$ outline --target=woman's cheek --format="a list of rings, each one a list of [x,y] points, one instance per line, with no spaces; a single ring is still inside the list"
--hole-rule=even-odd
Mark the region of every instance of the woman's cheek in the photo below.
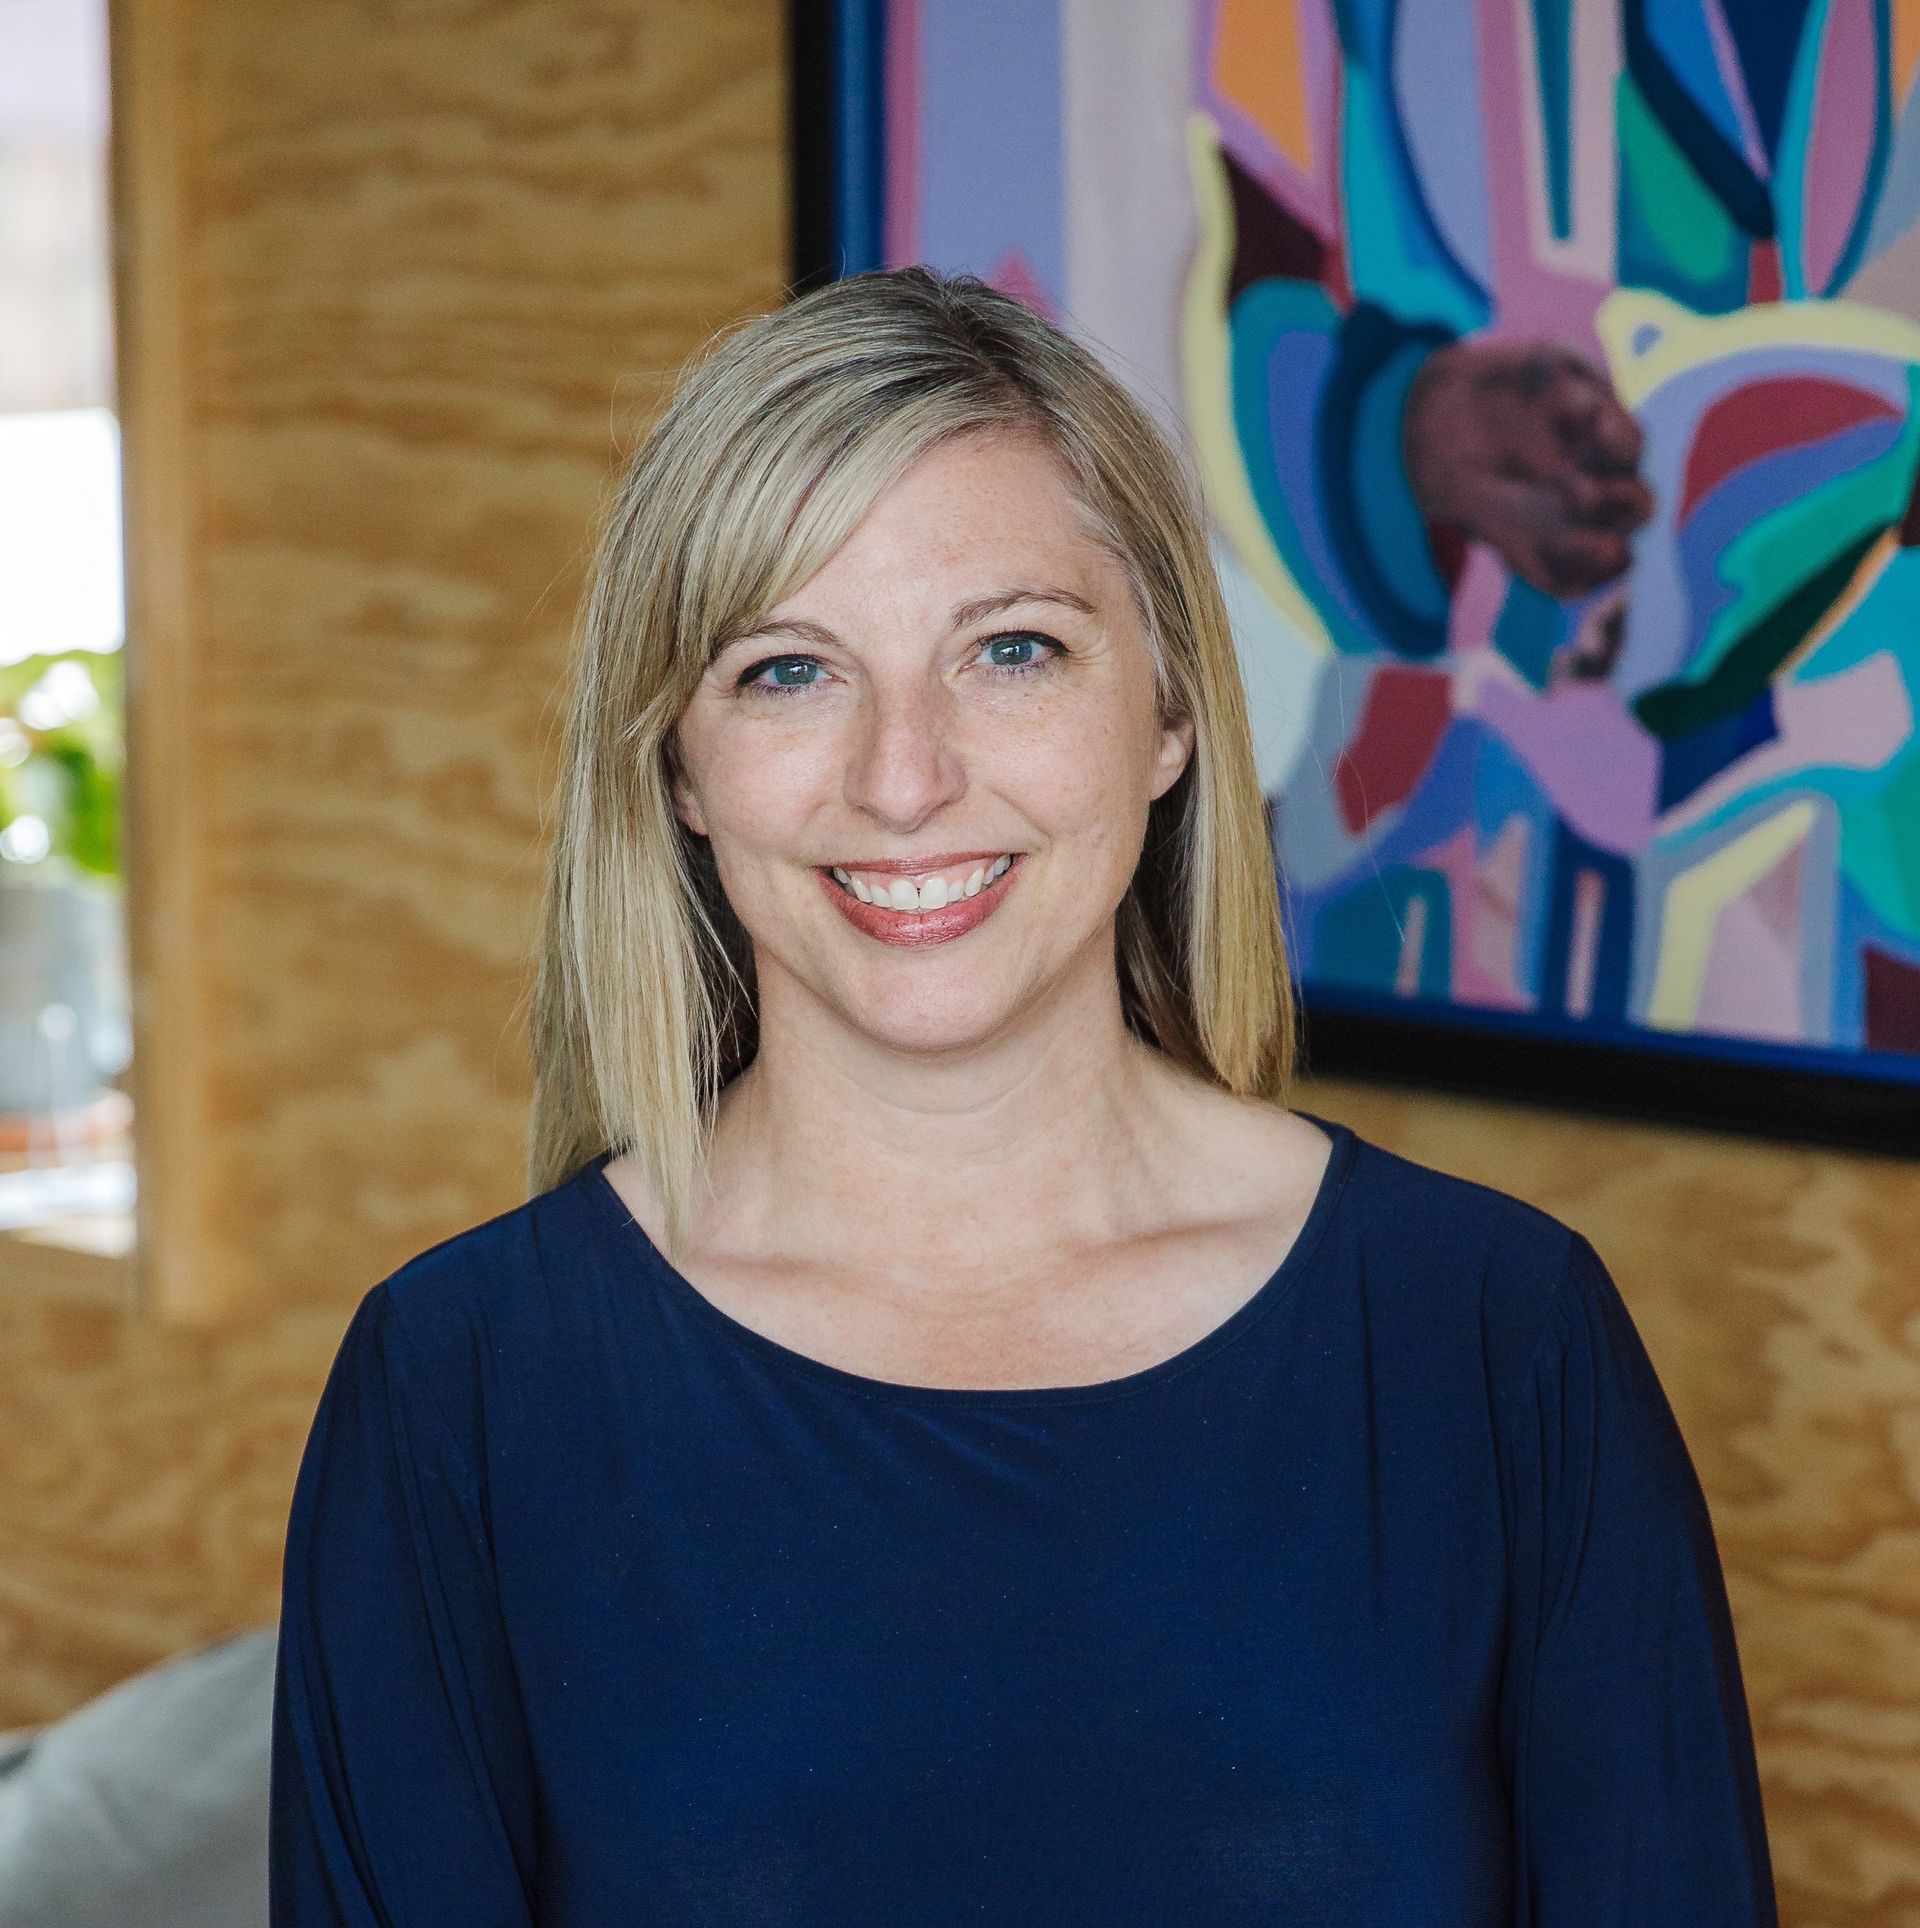
[[[1056,718],[1049,728],[1008,746],[1008,768],[1018,771],[1023,794],[1064,832],[1095,828],[1110,818],[1130,827],[1135,813],[1137,754],[1124,729],[1111,717],[1095,713],[1064,723]]]

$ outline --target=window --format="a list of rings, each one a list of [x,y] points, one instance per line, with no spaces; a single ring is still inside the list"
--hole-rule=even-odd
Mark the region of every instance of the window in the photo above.
[[[0,1234],[121,1253],[131,1244],[134,1183],[127,1074],[131,1056],[120,835],[123,614],[118,436],[114,408],[107,190],[106,0],[0,0]]]

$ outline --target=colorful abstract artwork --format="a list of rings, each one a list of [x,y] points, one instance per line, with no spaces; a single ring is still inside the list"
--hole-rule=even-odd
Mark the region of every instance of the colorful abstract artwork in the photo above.
[[[866,50],[873,261],[973,269],[1090,339],[1190,450],[1205,486],[1252,705],[1300,976],[1312,1000],[1920,1084],[1920,0],[870,0],[840,20]]]

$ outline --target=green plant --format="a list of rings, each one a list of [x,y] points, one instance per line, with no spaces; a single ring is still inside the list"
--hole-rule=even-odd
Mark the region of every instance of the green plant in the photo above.
[[[97,877],[121,879],[121,794],[124,766],[122,656],[79,650],[31,656],[0,668],[0,874],[8,863],[23,865],[54,858]]]

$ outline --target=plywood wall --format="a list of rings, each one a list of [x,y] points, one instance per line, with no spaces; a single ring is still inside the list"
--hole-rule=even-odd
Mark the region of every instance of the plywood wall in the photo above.
[[[516,1009],[540,863],[557,679],[589,528],[615,456],[676,364],[726,318],[777,299],[783,279],[785,106],[779,10],[761,0],[649,6],[629,0],[299,0],[124,0],[119,29],[128,446],[135,531],[133,660],[144,666],[133,723],[135,856],[159,886],[133,902],[138,967],[150,1002],[138,1091],[150,1303],[169,1317],[216,1317],[256,1300],[334,1303],[366,1271],[440,1236],[479,1202],[512,1203],[527,1075]]]
[[[326,1365],[358,1296],[405,1257],[523,1197],[522,1127],[530,1082],[519,1005],[539,874],[559,680],[590,525],[618,459],[673,371],[714,327],[778,300],[786,274],[784,19],[768,0],[114,0],[113,37],[121,377],[129,488],[131,895],[136,991],[144,1313],[31,1294],[0,1275],[0,1729],[52,1717],[166,1653],[272,1617],[291,1480]]]
[[[118,18],[129,433],[133,446],[143,1051],[142,1180],[157,1217],[146,1315],[0,1293],[0,1727],[53,1716],[154,1658],[273,1616],[286,1501],[315,1395],[348,1312],[371,1282],[423,1245],[518,1201],[526,1067],[517,1009],[540,858],[555,690],[586,531],[621,437],[710,328],[777,298],[783,277],[785,113],[778,0],[121,0]],[[1754,1710],[1785,1921],[1793,1928],[1913,1928],[1920,1898],[1920,1167],[1332,1084],[1302,1098],[1391,1148],[1519,1193],[1577,1224],[1610,1260],[1678,1410],[1713,1506]]]

